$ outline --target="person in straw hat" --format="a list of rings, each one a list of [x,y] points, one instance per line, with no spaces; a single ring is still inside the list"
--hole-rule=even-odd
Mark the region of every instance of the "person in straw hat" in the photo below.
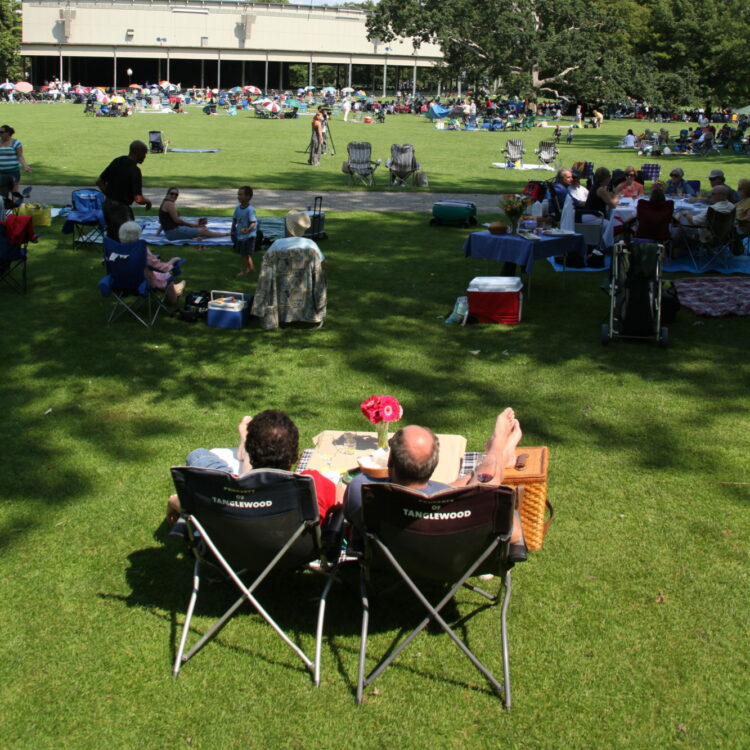
[[[293,210],[288,212],[285,218],[285,223],[286,237],[275,240],[266,252],[296,249],[313,249],[319,258],[321,263],[325,261],[325,257],[316,242],[304,236],[311,226],[311,219],[309,214],[304,211],[295,211]]]

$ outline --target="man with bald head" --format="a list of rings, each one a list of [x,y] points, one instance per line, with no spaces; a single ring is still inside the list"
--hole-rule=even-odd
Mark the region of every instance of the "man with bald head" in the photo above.
[[[107,227],[107,235],[115,241],[119,241],[119,227],[126,222],[135,220],[131,206],[133,202],[145,206],[146,210],[151,210],[151,201],[142,195],[142,175],[139,166],[145,159],[149,149],[144,142],[136,140],[130,144],[128,155],[118,157],[111,162],[98,178],[97,185],[104,194],[103,211]]]
[[[376,479],[363,474],[356,476],[349,485],[344,496],[344,514],[359,532],[363,529],[361,488],[363,484],[375,482],[389,482],[422,492],[427,496],[456,487],[464,486],[477,480],[473,475],[459,477],[448,485],[431,479],[439,460],[439,440],[433,431],[426,427],[410,425],[399,429],[389,441],[390,449],[388,461],[389,478],[385,479]],[[485,452],[495,456],[495,473],[489,483],[497,485],[502,483],[505,468],[515,464],[515,449],[522,435],[520,425],[512,409],[508,408],[497,417],[494,431],[485,444]],[[518,517],[516,518],[511,543],[511,562],[519,562],[526,559],[526,550]]]

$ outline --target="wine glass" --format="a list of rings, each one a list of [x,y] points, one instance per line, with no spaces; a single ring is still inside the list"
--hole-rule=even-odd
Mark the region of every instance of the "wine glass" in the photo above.
[[[496,473],[496,459],[494,453],[485,453],[479,455],[474,471],[474,476],[479,483],[488,483],[492,481]]]

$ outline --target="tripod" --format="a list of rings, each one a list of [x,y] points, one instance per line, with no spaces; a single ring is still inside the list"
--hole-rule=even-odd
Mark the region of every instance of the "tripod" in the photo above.
[[[325,123],[322,152],[326,153],[327,149],[327,145],[330,141],[330,151],[328,152],[330,156],[336,156],[336,151],[332,133],[331,131],[329,118],[326,118]]]

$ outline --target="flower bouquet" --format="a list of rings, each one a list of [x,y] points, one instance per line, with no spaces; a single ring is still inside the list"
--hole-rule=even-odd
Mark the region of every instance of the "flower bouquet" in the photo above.
[[[517,233],[519,221],[530,204],[528,197],[516,194],[507,194],[502,196],[498,204],[502,211],[504,216],[511,225],[511,230],[513,234]]]
[[[363,415],[376,427],[378,439],[378,448],[387,450],[388,446],[388,428],[390,423],[400,420],[403,415],[403,410],[397,399],[388,395],[373,395],[364,401],[360,406]]]

